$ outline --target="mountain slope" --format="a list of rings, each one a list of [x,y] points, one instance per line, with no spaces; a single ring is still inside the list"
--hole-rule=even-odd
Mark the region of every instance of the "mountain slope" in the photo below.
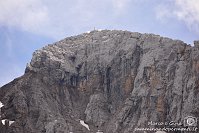
[[[199,54],[198,42],[192,47],[178,40],[174,40],[156,35],[114,30],[114,31],[105,30],[101,31],[94,31],[76,36],[67,38],[48,46],[34,52],[31,62],[28,64],[23,76],[0,88],[0,100],[4,105],[1,109],[1,119],[6,119],[15,121],[11,126],[0,124],[0,132],[13,133],[70,133],[68,132],[81,133],[95,132],[100,129],[105,133],[131,133],[129,132],[143,133],[143,131],[134,131],[139,127],[164,127],[165,125],[149,125],[149,122],[167,122],[172,121],[178,123],[183,121],[188,116],[199,117]],[[90,131],[79,123],[82,119],[89,125]],[[169,127],[183,127],[187,125],[167,125]]]

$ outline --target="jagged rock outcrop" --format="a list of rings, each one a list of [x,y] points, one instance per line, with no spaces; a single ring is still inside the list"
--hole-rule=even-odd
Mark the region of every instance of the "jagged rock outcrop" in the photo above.
[[[4,105],[1,109],[1,119],[6,119],[15,121],[12,125],[6,127],[0,124],[0,132],[13,133],[82,133],[97,132],[99,129],[105,133],[143,133],[144,131],[136,131],[135,128],[172,127],[186,127],[183,122],[187,116],[199,117],[199,51],[197,40],[194,47],[190,46],[179,40],[174,40],[156,35],[150,34],[143,34],[125,31],[110,30],[95,31],[67,38],[48,46],[34,52],[31,62],[27,64],[24,76],[18,78],[4,86],[0,88],[0,100]],[[182,125],[149,124],[149,122],[172,122],[178,123],[182,122]],[[80,124],[79,120],[83,120],[89,125],[90,131]],[[169,131],[169,133],[177,133],[180,131]],[[198,123],[193,126],[198,127]]]

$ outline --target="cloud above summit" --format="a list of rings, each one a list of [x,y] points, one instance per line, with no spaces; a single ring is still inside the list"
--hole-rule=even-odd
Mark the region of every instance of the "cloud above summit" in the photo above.
[[[160,21],[164,21],[169,18],[176,19],[186,24],[190,30],[194,31],[199,33],[199,0],[164,0],[160,2],[156,0],[153,0],[149,2],[145,0],[99,0],[75,0],[71,1],[67,0],[52,1],[46,0],[8,0],[0,2],[0,26],[12,27],[29,32],[55,38],[55,39],[62,38],[66,36],[66,31],[76,33],[87,31],[89,27],[90,28],[94,28],[96,26],[100,26],[103,28],[110,28],[120,24],[119,21],[117,24],[116,20],[124,16],[132,17],[130,15],[136,13],[135,11],[131,11],[136,6],[143,6],[143,12],[145,9],[143,2],[148,4],[150,9],[156,8],[156,16]],[[154,4],[154,7],[151,5],[155,2],[160,4]],[[145,17],[144,15],[139,17]]]
[[[168,0],[166,3],[164,2],[156,7],[156,15],[158,19],[163,21],[167,21],[167,19],[176,19],[180,21],[181,21],[186,24],[189,29],[190,30],[198,33],[199,35],[199,1],[197,0]]]
[[[93,23],[94,26],[96,23],[103,24],[113,20],[111,17],[115,18],[123,13],[129,4],[130,0],[100,0],[102,1],[94,0],[75,0],[71,1],[67,0],[52,1],[44,0],[7,0],[5,1],[0,1],[0,26],[4,26],[17,28],[26,31],[47,36],[58,38],[56,37],[62,37],[65,33],[66,30],[75,30],[81,28],[87,27]],[[107,11],[110,12],[111,16],[107,16]]]
[[[15,27],[20,28],[24,30],[29,31],[36,32],[36,28],[37,29],[42,26],[46,24],[45,23],[49,21],[48,14],[48,9],[38,0],[8,0],[4,1],[0,1],[0,25],[2,26]]]

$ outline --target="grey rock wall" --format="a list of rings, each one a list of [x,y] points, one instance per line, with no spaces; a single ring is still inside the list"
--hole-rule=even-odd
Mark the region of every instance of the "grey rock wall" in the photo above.
[[[190,116],[199,118],[199,54],[198,41],[194,42],[195,46],[193,47],[179,40],[174,40],[157,35],[151,34],[142,34],[134,32],[112,30],[104,30],[102,31],[93,31],[90,33],[85,33],[77,36],[69,37],[53,44],[48,45],[34,52],[31,62],[27,64],[26,70],[23,76],[0,88],[0,100],[5,105],[2,110],[0,119],[7,119],[15,121],[11,126],[2,129],[9,133],[70,133],[68,132],[80,133],[97,132],[99,129],[105,133],[143,133],[143,131],[135,131],[136,128],[159,127],[165,127],[162,125],[148,125],[148,122],[166,122],[173,121],[177,123],[183,122],[185,117]],[[84,120],[90,127],[90,131],[80,124],[79,120]],[[185,125],[167,125],[167,127],[185,127]],[[173,131],[173,133],[177,133],[180,131]],[[197,123],[196,127],[199,127]]]

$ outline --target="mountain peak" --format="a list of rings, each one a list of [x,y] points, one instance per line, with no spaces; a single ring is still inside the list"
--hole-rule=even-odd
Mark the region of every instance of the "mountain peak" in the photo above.
[[[179,40],[175,40],[157,35],[151,34],[142,34],[137,32],[133,32],[116,30],[95,30],[90,32],[66,38],[57,42],[46,46],[34,52],[31,61],[27,65],[25,74],[7,85],[0,88],[0,100],[4,105],[1,109],[1,119],[7,119],[15,122],[10,126],[5,126],[0,124],[0,129],[8,133],[14,132],[17,133],[23,133],[30,132],[34,133],[49,132],[56,132],[54,133],[66,132],[83,133],[100,131],[106,133],[124,133],[131,132],[136,133],[138,128],[160,128],[163,126],[171,127],[171,125],[157,125],[152,124],[148,125],[150,123],[171,122],[169,121],[177,122],[184,121],[189,115],[196,119],[199,113],[198,110],[199,100],[198,91],[199,81],[198,77],[199,71],[199,51],[197,47],[192,47]],[[88,126],[90,130],[80,124],[79,120],[83,121]],[[188,125],[175,125],[178,128]],[[197,46],[198,42],[193,43]]]

